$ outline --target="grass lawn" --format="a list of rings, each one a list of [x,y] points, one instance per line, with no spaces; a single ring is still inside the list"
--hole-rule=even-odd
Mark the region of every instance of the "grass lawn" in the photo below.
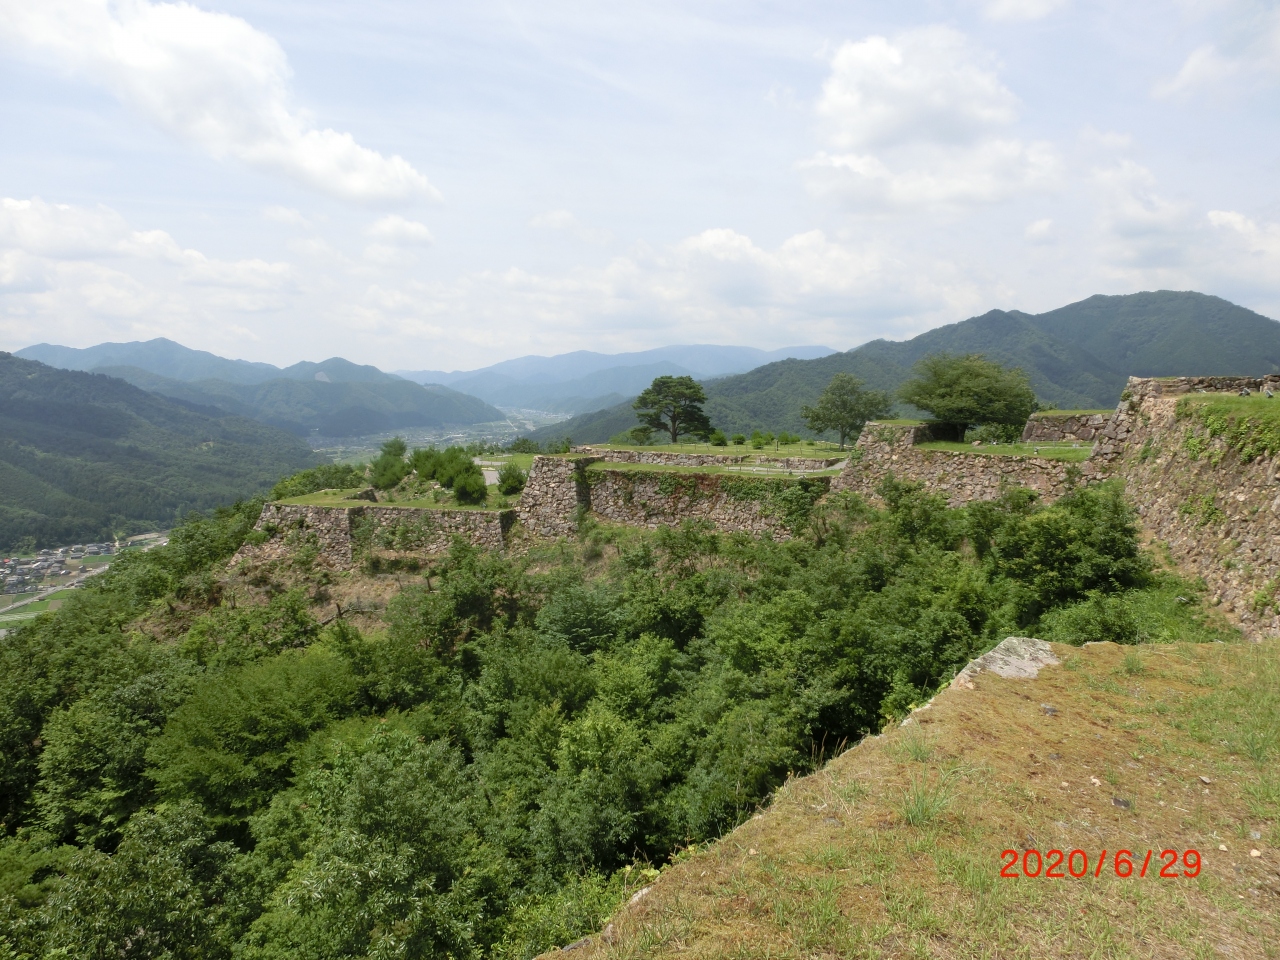
[[[1023,456],[1074,461],[1082,461],[1088,458],[1092,449],[1092,444],[1072,441],[1061,441],[1034,443],[1021,443],[975,446],[968,443],[945,441],[930,441],[917,445],[917,449],[932,450],[940,450],[965,454],[992,456]]]
[[[1247,461],[1263,455],[1270,455],[1280,452],[1280,398],[1267,398],[1265,394],[1255,393],[1247,397],[1230,394],[1217,393],[1213,394],[1189,394],[1178,399],[1176,410],[1179,418],[1192,417],[1205,426],[1210,436],[1223,438],[1228,446],[1236,451]]]
[[[1110,408],[1100,409],[1049,410],[1041,411],[1031,414],[1031,419],[1035,419],[1056,417],[1100,415],[1109,416],[1114,413],[1114,409]]]
[[[796,476],[796,472],[775,465],[747,462],[741,465],[683,466],[678,465],[613,462],[592,463],[587,467],[588,471],[609,471],[696,474],[703,475],[712,474],[774,476]],[[822,470],[804,472],[802,476],[837,476],[841,470],[840,465]]]
[[[1182,958],[1187,957],[1276,957],[1280,951],[1280,669],[1280,644],[1263,643],[1054,646],[1060,665],[1044,667],[1034,680],[979,674],[972,690],[947,690],[910,722],[864,741],[811,776],[789,782],[765,811],[720,841],[687,852],[662,872],[644,899],[614,915],[611,943],[594,940],[574,953],[586,957]]]
[[[689,443],[653,445],[647,446],[620,444],[590,444],[592,448],[598,450],[621,450],[730,456],[760,456],[825,458],[845,456],[849,449],[841,451],[837,443],[825,441],[817,441],[788,444],[770,444],[760,449],[753,448],[749,442],[743,445],[714,446],[704,443]]]
[[[462,505],[452,501],[452,495],[440,503],[429,497],[426,498],[374,503],[368,501],[348,499],[362,488],[354,488],[343,490],[324,490],[302,496],[277,501],[283,504],[341,507],[370,506],[385,506],[412,509],[439,509],[483,511],[505,509],[513,506],[517,498],[508,498],[499,493],[496,485],[489,485],[486,504],[474,505]]]

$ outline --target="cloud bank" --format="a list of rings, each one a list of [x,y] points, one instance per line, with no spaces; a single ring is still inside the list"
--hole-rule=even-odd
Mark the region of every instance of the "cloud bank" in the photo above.
[[[358,144],[350,134],[320,128],[292,103],[289,87],[290,67],[280,44],[238,17],[205,11],[186,3],[155,3],[139,0],[0,0],[0,33],[29,54],[50,59],[64,69],[101,85],[160,129],[220,159],[230,157],[264,170],[284,175],[324,194],[344,200],[378,203],[440,197],[427,178],[399,155],[388,157]]]

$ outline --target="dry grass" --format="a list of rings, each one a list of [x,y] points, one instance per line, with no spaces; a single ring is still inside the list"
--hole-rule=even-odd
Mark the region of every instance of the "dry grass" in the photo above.
[[[849,751],[813,776],[788,783],[770,808],[718,843],[686,854],[664,872],[647,897],[619,914],[609,935],[573,952],[577,957],[1156,957],[1280,957],[1280,645],[1056,646],[1064,662],[1029,682],[981,675],[973,691],[948,690],[906,724]],[[1204,859],[1197,879],[1093,877],[1093,863],[1103,850],[1132,849],[1139,865],[1148,850],[1196,848]],[[1000,879],[1001,850],[1087,850],[1091,869],[1084,879]]]

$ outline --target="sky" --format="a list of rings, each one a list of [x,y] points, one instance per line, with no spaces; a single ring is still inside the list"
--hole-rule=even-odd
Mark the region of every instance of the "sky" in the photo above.
[[[643,3],[233,0],[174,3],[124,0],[0,0],[0,350],[47,342],[78,346],[163,336],[223,355],[283,364],[339,356],[388,369],[470,369],[524,354],[637,350],[677,343],[852,347],[875,338],[901,339],[996,308],[1042,312],[1097,293],[1199,289],[1280,319],[1280,0],[928,0],[924,2],[647,0]]]

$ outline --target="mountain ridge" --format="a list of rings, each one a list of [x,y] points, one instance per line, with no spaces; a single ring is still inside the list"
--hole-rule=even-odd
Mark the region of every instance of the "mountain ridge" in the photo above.
[[[809,360],[781,360],[738,375],[704,381],[708,416],[725,433],[788,430],[808,435],[799,409],[813,402],[834,373],[850,373],[863,379],[872,389],[892,390],[909,377],[912,364],[932,352],[982,353],[1002,364],[1023,367],[1039,397],[1065,409],[1114,407],[1128,375],[1259,375],[1280,371],[1280,323],[1218,297],[1190,291],[1153,291],[1117,296],[1096,295],[1042,314],[997,310],[929,330],[906,341],[874,340],[846,352]],[[541,442],[568,436],[581,443],[599,443],[637,423],[629,401],[531,432],[530,437]]]

